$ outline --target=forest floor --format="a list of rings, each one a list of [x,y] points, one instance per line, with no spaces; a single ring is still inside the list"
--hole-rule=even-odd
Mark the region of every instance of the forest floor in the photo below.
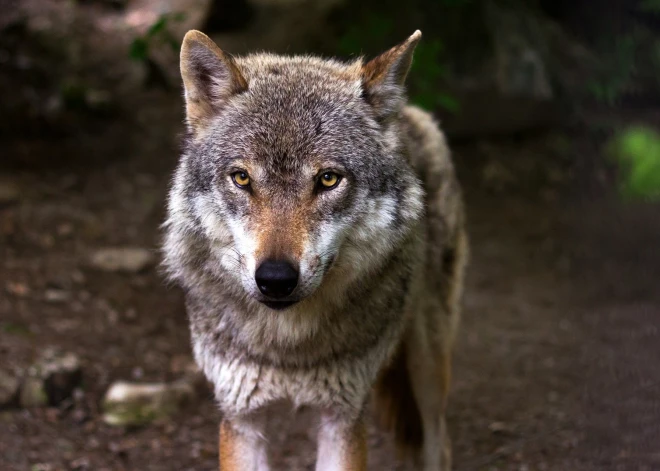
[[[472,253],[467,281],[462,326],[455,352],[454,372],[448,419],[456,470],[660,470],[660,206],[647,203],[623,203],[616,194],[613,174],[603,159],[603,121],[611,130],[633,121],[660,123],[658,114],[609,110],[580,118],[564,129],[518,137],[453,143],[454,156],[467,203]],[[182,106],[179,91],[150,90],[123,104],[115,114],[68,122],[64,131],[3,140],[0,185],[15,195],[0,202],[0,368],[25,369],[48,346],[78,354],[83,364],[83,386],[67,407],[15,408],[0,411],[0,470],[216,470],[218,415],[209,388],[201,398],[170,420],[135,428],[113,427],[103,423],[100,404],[109,385],[118,380],[155,381],[175,379],[184,360],[190,357],[189,334],[180,290],[166,286],[155,265],[137,273],[106,273],[90,265],[90,255],[102,247],[143,247],[157,253],[167,185],[176,162],[182,125]],[[311,414],[304,410],[273,427],[274,469],[313,470],[314,430]],[[370,470],[407,470],[396,461],[388,434],[370,425]]]

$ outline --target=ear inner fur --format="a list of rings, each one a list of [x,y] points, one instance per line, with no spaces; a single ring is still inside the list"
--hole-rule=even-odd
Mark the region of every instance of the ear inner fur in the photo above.
[[[219,48],[209,37],[198,31],[188,31],[184,38],[180,56],[180,69],[184,85],[186,102],[187,120],[193,132],[199,129],[205,120],[209,118],[213,112],[218,110],[229,97],[247,90],[248,84],[233,59]]]
[[[363,65],[361,72],[365,96],[379,114],[385,116],[394,112],[403,104],[403,86],[411,65],[414,51],[421,38],[421,33],[418,29],[407,40],[385,52]]]
[[[386,81],[391,81],[393,84],[401,86],[405,81],[408,72],[412,63],[414,49],[421,39],[421,33],[418,29],[407,40],[383,53],[365,64],[363,67],[363,75],[366,86],[372,86],[380,84]]]

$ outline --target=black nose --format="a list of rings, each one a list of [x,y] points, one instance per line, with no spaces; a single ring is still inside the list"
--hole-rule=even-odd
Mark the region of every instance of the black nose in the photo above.
[[[291,294],[297,285],[298,279],[298,270],[288,262],[283,261],[265,260],[257,269],[255,275],[255,280],[260,291],[265,295],[274,298],[282,298]]]

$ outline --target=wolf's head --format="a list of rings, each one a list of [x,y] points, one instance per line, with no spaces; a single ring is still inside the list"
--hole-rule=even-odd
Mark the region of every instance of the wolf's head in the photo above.
[[[202,33],[193,30],[186,35],[181,52],[181,71],[184,83],[189,137],[170,198],[166,256],[171,269],[182,257],[229,283],[242,289],[233,292],[279,310],[313,295],[333,271],[336,284],[344,284],[379,266],[405,236],[422,211],[422,190],[408,163],[400,137],[398,118],[405,101],[403,85],[420,32],[369,62],[343,63],[311,57],[290,57],[262,54],[232,59]],[[190,258],[191,245],[196,245],[197,259]]]

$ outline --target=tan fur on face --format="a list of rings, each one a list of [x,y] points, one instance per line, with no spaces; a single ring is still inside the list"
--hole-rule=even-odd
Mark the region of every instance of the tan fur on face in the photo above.
[[[254,216],[256,221],[256,229],[257,248],[255,252],[255,259],[259,262],[267,259],[284,260],[299,263],[308,234],[309,212],[304,210],[311,206],[307,204],[300,205],[300,209],[293,211],[283,211],[259,200],[254,203]]]

